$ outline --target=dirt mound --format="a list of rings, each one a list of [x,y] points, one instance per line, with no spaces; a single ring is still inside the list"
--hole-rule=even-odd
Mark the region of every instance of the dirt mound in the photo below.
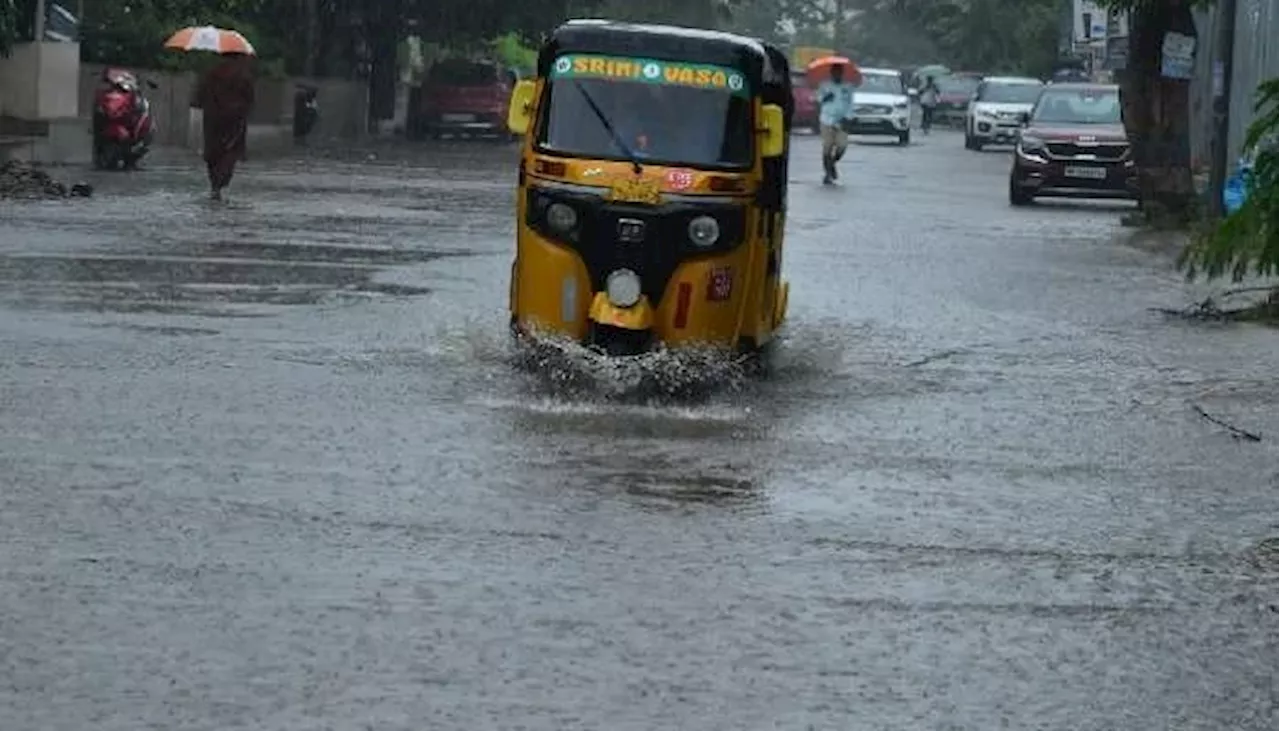
[[[0,199],[27,199],[85,197],[92,195],[92,187],[85,183],[77,183],[70,186],[56,180],[40,167],[22,161],[9,161],[0,164]]]

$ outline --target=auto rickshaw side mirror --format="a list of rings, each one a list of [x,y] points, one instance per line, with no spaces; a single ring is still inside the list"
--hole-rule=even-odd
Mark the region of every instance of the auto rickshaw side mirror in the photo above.
[[[537,88],[534,79],[524,79],[516,82],[511,95],[507,118],[507,127],[514,135],[525,135],[531,125]]]
[[[785,150],[786,136],[784,111],[780,105],[766,104],[761,107],[761,127],[759,131],[762,136],[761,143],[761,155],[765,158],[776,158],[782,156]]]

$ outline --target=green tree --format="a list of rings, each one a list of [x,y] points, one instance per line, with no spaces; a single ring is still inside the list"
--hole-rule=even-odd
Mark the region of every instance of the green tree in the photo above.
[[[599,14],[606,18],[626,21],[656,23],[703,28],[718,28],[731,23],[737,0],[649,0],[642,2],[631,0],[605,0],[599,7]]]
[[[857,58],[876,58],[888,63],[911,64],[942,62],[953,67],[999,73],[1048,74],[1055,60],[1059,7],[1059,0],[855,0],[848,35]]]
[[[1169,78],[1162,75],[1163,44],[1168,33],[1177,33],[1196,38],[1193,10],[1210,6],[1214,0],[1106,0],[1109,8],[1129,13],[1128,61],[1120,80],[1124,123],[1130,139],[1133,158],[1138,169],[1142,217],[1145,223],[1161,227],[1179,227],[1188,224],[1196,207],[1196,193],[1191,170],[1190,139],[1190,84],[1188,80]]]
[[[132,0],[128,2],[87,2],[81,26],[81,57],[88,62],[144,67],[187,68],[201,60],[197,55],[186,56],[163,49],[164,39],[180,28],[192,25],[210,25],[233,28],[245,34],[254,44],[259,56],[267,60],[277,58],[287,36],[261,31],[258,26],[271,17],[274,4],[267,0],[153,0],[146,1]]]
[[[1280,88],[1275,78],[1260,85],[1256,94],[1256,111],[1258,116],[1248,131],[1245,144],[1245,154],[1253,157],[1253,169],[1247,184],[1248,196],[1243,205],[1194,241],[1182,254],[1179,263],[1190,278],[1202,277],[1212,279],[1229,275],[1236,283],[1251,274],[1268,277],[1275,275],[1280,254],[1276,246],[1280,240],[1280,203],[1277,198],[1280,186],[1277,174],[1277,137],[1280,127],[1277,99]]]
[[[18,23],[18,11],[14,0],[0,0],[0,57],[8,57],[11,52],[12,46],[19,40]]]

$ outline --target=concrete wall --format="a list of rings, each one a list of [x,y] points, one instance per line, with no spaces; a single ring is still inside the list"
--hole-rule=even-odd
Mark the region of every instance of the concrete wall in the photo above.
[[[78,117],[80,112],[75,82],[80,64],[80,47],[79,43],[59,42],[38,43],[40,58],[39,105],[39,117],[53,119]]]
[[[79,116],[78,98],[75,92],[75,82],[79,60],[79,44],[48,42],[19,44],[15,46],[9,59],[0,59],[0,116],[10,116],[28,120],[72,118]]]
[[[37,119],[38,96],[38,79],[39,53],[37,44],[19,44],[14,47],[9,58],[0,60],[0,116],[10,116],[25,119]]]
[[[1277,25],[1280,19],[1276,0],[1238,0],[1236,18],[1228,19],[1220,6],[1197,14],[1198,39],[1194,75],[1191,85],[1191,143],[1193,160],[1207,167],[1212,159],[1214,78],[1219,54],[1218,33],[1224,22],[1235,23],[1235,41],[1233,49],[1233,83],[1229,104],[1227,170],[1234,170],[1236,160],[1240,156],[1247,129],[1254,119],[1254,96],[1257,85],[1265,80],[1275,78],[1279,67]]]

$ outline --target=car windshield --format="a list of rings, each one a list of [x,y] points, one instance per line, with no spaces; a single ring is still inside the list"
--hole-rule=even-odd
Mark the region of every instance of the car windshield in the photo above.
[[[716,168],[746,168],[752,163],[753,147],[751,100],[743,75],[730,69],[678,63],[582,56],[558,58],[553,68],[537,138],[538,146],[545,151],[586,158],[626,159],[629,151],[641,162],[653,164],[678,164]],[[604,116],[628,150],[624,150],[599,117]]]
[[[1038,83],[990,83],[982,88],[978,101],[996,103],[1027,104],[1033,104],[1041,93],[1043,86]]]
[[[951,95],[968,95],[973,93],[977,88],[979,81],[976,79],[965,77],[948,77],[937,81],[937,85],[940,93]]]
[[[877,74],[864,72],[861,84],[857,86],[856,91],[866,93],[878,93],[899,95],[904,93],[904,88],[901,76],[896,74]]]
[[[1121,110],[1118,91],[1114,89],[1056,90],[1051,88],[1044,92],[1031,117],[1035,122],[1073,124],[1117,124],[1121,122]]]
[[[497,70],[495,65],[461,59],[447,59],[434,64],[430,69],[427,76],[429,80],[438,84],[455,85],[480,85],[494,83],[497,79]]]

